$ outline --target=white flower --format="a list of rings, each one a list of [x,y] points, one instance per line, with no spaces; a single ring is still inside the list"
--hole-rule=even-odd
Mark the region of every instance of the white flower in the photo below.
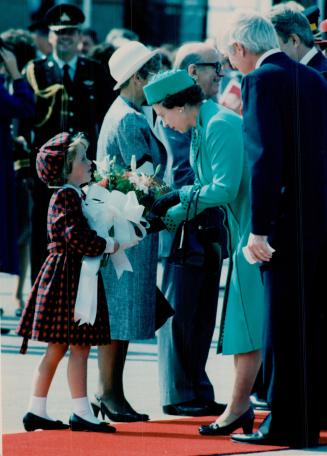
[[[146,194],[150,193],[149,192],[149,188],[151,184],[151,180],[150,176],[146,176],[145,174],[141,173],[142,174],[138,174],[135,172],[131,173],[128,178],[130,182],[134,185],[135,189],[141,191]]]
[[[133,154],[131,158],[131,162],[130,167],[131,165],[131,171],[134,172],[136,171],[136,158],[134,154]]]
[[[92,161],[96,164],[97,170],[99,174],[102,178],[108,177],[109,173],[110,175],[111,168],[115,165],[116,159],[115,155],[112,160],[110,157],[110,155],[106,156],[100,161],[95,161],[97,160]]]

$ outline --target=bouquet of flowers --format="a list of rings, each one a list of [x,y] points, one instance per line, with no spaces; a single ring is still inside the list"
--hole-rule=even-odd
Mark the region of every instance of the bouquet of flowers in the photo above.
[[[91,228],[95,230],[97,234],[107,240],[112,236],[119,244],[119,250],[109,256],[119,279],[124,271],[133,271],[131,264],[126,254],[125,250],[138,244],[146,235],[146,229],[149,225],[143,213],[150,211],[154,201],[162,195],[169,191],[168,187],[157,179],[158,167],[153,175],[147,175],[137,171],[135,156],[133,156],[130,171],[119,166],[114,158],[107,157],[101,162],[96,162],[97,168],[95,175],[96,183],[90,185],[86,191],[86,198],[82,204],[83,212]],[[105,264],[109,255],[105,254],[97,257],[83,257],[75,308],[75,320],[81,323],[93,324],[96,316],[97,302],[97,291],[98,273],[100,266]]]
[[[155,171],[152,175],[146,174],[137,170],[136,165],[136,159],[133,154],[131,161],[130,170],[124,168],[117,164],[115,155],[112,159],[109,155],[100,162],[95,162],[97,169],[95,173],[95,179],[97,184],[105,188],[110,191],[116,190],[126,194],[131,191],[135,192],[139,204],[144,206],[144,216],[150,211],[155,200],[170,191],[169,187],[157,177],[160,170],[160,165],[158,165]]]

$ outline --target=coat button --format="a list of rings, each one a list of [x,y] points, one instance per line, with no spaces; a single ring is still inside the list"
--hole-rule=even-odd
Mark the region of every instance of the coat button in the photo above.
[[[74,98],[71,96],[70,95],[68,99],[70,100],[68,101],[73,101]]]
[[[74,113],[73,112],[69,112],[69,116],[72,117],[74,116]]]

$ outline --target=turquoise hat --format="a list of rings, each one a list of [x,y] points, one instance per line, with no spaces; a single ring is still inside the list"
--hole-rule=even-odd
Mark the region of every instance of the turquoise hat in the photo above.
[[[151,105],[160,102],[168,96],[170,96],[182,91],[196,84],[194,80],[189,76],[186,70],[170,70],[165,72],[159,73],[153,77],[149,83],[143,88],[146,99],[148,104]]]

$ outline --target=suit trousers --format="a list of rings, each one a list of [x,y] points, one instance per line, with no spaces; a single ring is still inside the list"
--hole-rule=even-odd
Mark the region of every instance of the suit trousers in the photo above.
[[[271,414],[270,433],[287,439],[293,447],[307,447],[318,442],[321,417],[326,403],[323,386],[326,386],[326,368],[323,359],[325,339],[323,335],[327,329],[322,327],[326,301],[324,289],[326,248],[312,250],[304,253],[301,257],[295,252],[288,251],[278,257],[276,248],[276,256],[269,265],[263,269],[263,277],[266,295],[265,335],[264,348],[264,372],[266,363],[271,378],[268,393],[268,401],[271,405]]]
[[[160,393],[162,405],[178,404],[197,398],[202,398],[210,401],[214,399],[213,387],[205,370],[207,360],[216,322],[217,309],[219,290],[219,283],[221,268],[215,273],[198,268],[187,267],[170,264],[165,258],[159,264],[159,273],[162,267],[162,283],[160,287],[166,298],[176,312],[159,331],[158,336],[159,370]]]

